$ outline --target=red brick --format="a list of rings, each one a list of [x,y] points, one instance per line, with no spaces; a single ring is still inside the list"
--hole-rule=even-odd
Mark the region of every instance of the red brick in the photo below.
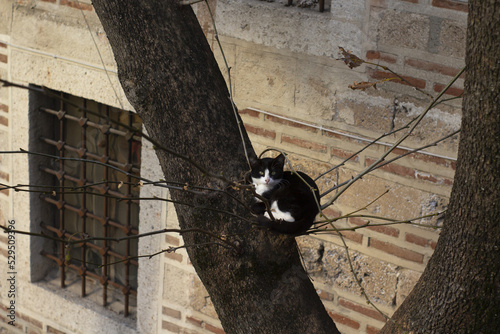
[[[421,153],[413,153],[409,155],[408,156],[408,157],[422,161],[427,163],[431,163],[439,165],[446,167],[451,167],[454,171],[456,167],[456,162],[452,160]],[[393,151],[394,154],[400,155],[404,154],[408,152],[408,150],[405,150],[396,148]]]
[[[373,308],[363,306],[341,298],[339,300],[339,305],[372,318],[378,320],[382,322],[386,321],[385,317]]]
[[[179,262],[182,262],[183,258],[184,257],[180,254],[173,252],[165,252],[165,257]]]
[[[0,54],[0,62],[7,63],[8,61],[8,56],[3,54]]]
[[[199,319],[197,319],[193,317],[187,316],[186,318],[187,322],[188,322],[196,326],[201,327],[202,327],[203,323],[203,321]]]
[[[427,163],[429,162],[432,163],[446,167],[450,167],[455,170],[456,166],[456,162],[452,160],[435,156],[421,153],[412,153],[407,156],[408,157],[413,159],[417,159]],[[406,149],[395,148],[392,152],[392,153],[396,155],[401,155],[406,154],[410,151]]]
[[[60,0],[60,4],[63,5],[83,10],[91,11],[93,10],[93,6],[91,5],[82,3],[77,1],[65,0]]]
[[[299,123],[298,123],[284,119],[274,116],[270,115],[266,115],[264,119],[277,123],[289,126],[306,130],[315,133],[319,130],[311,126]]]
[[[380,58],[380,52],[378,51],[372,50],[368,50],[366,54],[366,59],[369,60],[375,60]]]
[[[65,332],[58,330],[54,328],[49,325],[47,327],[47,333],[56,334],[65,334]]]
[[[334,295],[333,294],[323,290],[317,290],[318,296],[322,299],[324,300],[333,301],[334,297]]]
[[[162,321],[162,329],[170,331],[170,332],[179,333],[181,328],[177,325],[170,322],[164,321]]]
[[[452,180],[454,179],[443,178],[443,184],[450,186],[452,186],[454,181]]]
[[[245,128],[247,131],[248,132],[261,136],[273,139],[277,138],[276,137],[276,133],[273,131],[271,131],[258,127],[247,124],[245,124]]]
[[[218,334],[225,334],[224,330],[220,328],[213,326],[207,323],[205,323],[205,329],[211,332]]]
[[[5,117],[0,115],[0,125],[8,126],[8,118]]]
[[[358,322],[343,315],[336,313],[332,312],[328,312],[330,316],[334,321],[337,324],[342,324],[355,329],[359,329],[360,325],[359,322]]]
[[[0,171],[0,179],[2,179],[8,181],[9,181],[9,174],[4,172]]]
[[[431,240],[430,245],[433,250],[435,250],[436,246],[437,246],[437,242],[433,241],[432,242]]]
[[[40,329],[43,329],[43,325],[42,322],[27,316],[22,314],[18,314],[21,319],[31,324]]]
[[[438,73],[450,76],[455,76],[460,70],[455,68],[435,63],[410,58],[405,60],[405,64],[415,68],[420,69],[427,71]]]
[[[428,181],[435,183],[440,183],[440,180],[434,176],[430,174],[424,173],[424,174],[416,172],[416,178],[421,180]]]
[[[181,312],[177,310],[173,309],[163,306],[162,309],[162,313],[163,315],[178,319],[181,319]]]
[[[366,330],[366,334],[378,334],[380,330],[380,329],[373,327],[369,325],[367,325]]]
[[[260,113],[257,111],[250,109],[242,109],[244,110],[239,110],[239,113],[242,114],[257,118],[260,116]]]
[[[416,87],[420,89],[424,89],[426,87],[426,83],[425,80],[420,79],[411,77],[409,76],[400,76],[406,80],[407,81],[399,80],[401,79],[390,80],[393,82]],[[391,78],[396,78],[398,77],[389,72],[380,71],[376,70],[378,71],[371,71],[370,76],[375,79],[379,80]]]
[[[1,255],[6,258],[8,257],[8,253],[6,249],[0,248],[0,255]]]
[[[396,63],[397,59],[397,56],[379,51],[378,51],[371,50],[367,51],[366,56],[367,60],[380,60],[384,61],[388,63]]]
[[[1,191],[0,189],[0,194],[2,194],[6,196],[9,196],[9,189],[2,189]]]
[[[179,238],[169,235],[165,235],[165,239],[166,243],[167,243],[171,245],[178,246],[180,245],[180,241]]]
[[[0,48],[7,48],[7,44],[3,43],[0,42]]]
[[[335,148],[331,148],[331,155],[342,159],[346,159],[352,156],[353,154],[353,152],[343,150]],[[353,162],[357,162],[359,161],[359,157],[360,156],[356,155],[349,160],[349,161]]]
[[[370,4],[371,6],[380,7],[386,7],[386,0],[370,0]]]
[[[56,3],[56,0],[40,0],[44,2]]]
[[[401,1],[413,3],[418,3],[418,0],[399,0]]]
[[[0,111],[8,112],[9,111],[9,107],[7,105],[0,103]]]
[[[466,12],[468,12],[468,5],[465,3],[460,2],[452,0],[433,0],[432,2],[432,6],[443,8],[456,10]]]
[[[354,242],[361,244],[363,239],[363,235],[359,233],[352,231],[341,231],[341,234],[346,238]]]
[[[416,235],[411,233],[407,233],[405,236],[405,240],[408,242],[424,247],[428,246],[430,244],[430,240],[427,239]]]
[[[387,242],[384,242],[370,237],[369,247],[377,249],[387,253],[401,258],[407,260],[419,263],[423,263],[423,258],[424,258],[423,254],[418,253],[392,244]]]
[[[459,96],[463,94],[464,90],[460,88],[457,88],[452,86],[446,90],[446,94],[454,96]],[[445,85],[436,83],[435,85],[434,83],[434,91],[436,92],[440,92],[446,87]]]
[[[337,218],[341,216],[341,212],[333,209],[331,207],[325,208],[327,209],[322,210],[322,212],[326,217],[331,218]]]
[[[327,131],[325,131],[324,130],[323,135],[327,135],[325,136],[338,139],[340,139],[344,140],[346,137],[338,133],[331,132]]]
[[[399,165],[392,163],[391,163],[379,168],[377,168],[391,173],[407,177],[411,177],[414,178],[415,176],[415,170],[411,168]],[[365,165],[368,166],[372,165],[376,160],[377,159],[368,158],[368,156],[365,160]]]
[[[284,135],[281,136],[282,143],[287,143],[295,145],[304,148],[319,152],[326,153],[327,149],[327,146],[319,143],[313,142],[306,140],[290,136]]]
[[[438,184],[451,185],[453,184],[453,180],[445,178],[441,177],[437,177],[433,175],[421,172],[416,171],[415,174],[416,179],[431,182]]]
[[[364,228],[366,228],[376,232],[385,234],[394,237],[398,237],[399,235],[399,230],[395,228],[387,226],[368,226]],[[364,220],[356,217],[351,217],[353,218],[349,218],[349,222],[354,225],[360,226],[365,224],[368,222]]]

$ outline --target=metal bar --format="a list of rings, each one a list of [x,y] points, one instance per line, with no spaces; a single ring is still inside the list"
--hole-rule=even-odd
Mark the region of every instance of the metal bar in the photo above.
[[[125,297],[124,314],[127,317],[129,314],[129,294],[130,289],[126,289],[128,290],[124,290]],[[129,274],[130,276],[130,263],[128,260],[125,264],[125,285],[130,288]],[[127,227],[131,228],[131,202],[129,201],[127,202],[126,225]],[[128,141],[128,164],[132,166],[132,143],[133,139],[129,137]],[[127,197],[132,197],[131,190],[131,184],[132,180],[130,175],[127,175]],[[130,244],[131,240],[127,238],[126,249],[126,256],[130,258]],[[132,124],[132,117],[129,116],[129,128]],[[127,232],[126,236],[130,236],[130,232]]]
[[[50,145],[57,147],[62,147],[67,151],[76,153],[82,158],[89,158],[99,162],[108,164],[115,167],[119,168],[127,172],[136,174],[140,174],[140,168],[134,167],[128,163],[121,163],[117,161],[109,159],[109,156],[100,156],[82,149],[83,148],[77,148],[67,144],[63,141],[57,141],[44,137],[40,137],[41,140]]]
[[[88,126],[102,130],[107,129],[101,124],[95,123],[91,121],[88,121],[87,117],[79,117],[70,115],[63,111],[57,111],[43,107],[39,107],[40,110],[58,117],[62,117],[67,119],[73,121],[80,123],[84,123],[85,122]],[[124,131],[111,127],[109,127],[108,131],[116,135],[124,137],[130,137],[130,131]],[[139,141],[141,137],[137,135],[133,135],[134,139]]]
[[[103,272],[103,280],[100,282],[103,283],[103,306],[107,306],[108,284],[108,274],[109,270],[108,265],[108,257],[107,252],[102,254]],[[105,219],[103,226],[104,237],[108,237],[109,223],[108,225],[109,215],[108,198],[104,197],[103,199],[104,209],[103,215]],[[105,153],[106,157],[109,157],[109,132],[104,133],[105,137]],[[109,170],[107,167],[105,170],[105,181],[109,180]],[[109,245],[107,240],[104,240],[104,248],[108,249]],[[105,106],[106,113],[106,117],[109,117],[109,107]],[[106,181],[106,187],[110,187],[109,186]],[[99,105],[99,109],[103,106]]]
[[[97,245],[90,242],[82,242],[86,239],[78,238],[75,233],[65,232],[59,237],[64,238],[73,241],[82,241],[81,245],[85,245],[90,248],[94,249],[100,253],[106,253],[122,261],[127,262],[133,265],[138,266],[138,261],[134,259],[130,259],[129,256],[125,256],[115,252],[115,251],[107,249],[103,247]],[[51,232],[59,233],[58,229],[52,226],[42,223],[41,226]]]
[[[139,205],[139,200],[129,198],[125,195],[118,191],[113,190],[106,187],[101,186],[97,185],[88,185],[88,188],[98,191],[98,193],[102,195],[107,194],[111,196],[116,197],[116,199],[134,203]],[[75,183],[79,186],[85,186],[84,180],[76,178],[72,176],[53,169],[46,167],[41,168],[43,171],[61,178],[71,181]]]
[[[74,212],[79,213],[84,213],[88,217],[100,221],[104,225],[105,218],[94,214],[87,209],[77,208],[60,200],[56,200],[44,195],[39,196],[47,202],[56,205],[59,209],[59,207],[63,207]],[[127,226],[113,220],[109,219],[107,223],[111,226],[121,229],[126,234],[129,230],[131,235],[136,235],[139,233],[137,228]]]
[[[82,282],[81,293],[82,297],[86,297],[86,279],[87,275],[86,256],[87,246],[85,242],[81,247],[81,260],[82,258],[81,267],[81,274]],[[87,125],[85,121],[81,126],[82,127],[81,140],[81,147],[85,153],[86,150],[87,131],[86,133]],[[83,161],[81,171],[80,178],[85,184],[87,169],[87,165],[85,161]],[[86,196],[87,198],[87,190],[85,187],[81,196],[82,208],[87,208]],[[82,215],[82,230],[85,235],[87,233],[87,229],[86,222],[87,224],[87,219],[86,215]],[[84,105],[82,118],[86,119],[87,100],[84,99],[83,103]]]
[[[65,247],[62,243],[59,245],[60,255],[62,260],[60,264],[61,278],[61,287],[64,288],[65,286],[65,260],[64,262],[65,256],[65,251],[66,251]],[[65,228],[64,213],[64,206],[61,208],[59,208],[59,233],[62,234]],[[65,133],[64,120],[60,118],[59,123],[59,140],[63,140]],[[64,172],[64,159],[59,159],[59,169]],[[60,106],[61,110],[64,110],[64,104],[63,100],[64,96],[61,92]],[[64,178],[59,178],[59,185],[64,188]],[[61,147],[58,151],[60,157],[64,157],[64,151]],[[64,204],[64,193],[59,195],[59,200]]]

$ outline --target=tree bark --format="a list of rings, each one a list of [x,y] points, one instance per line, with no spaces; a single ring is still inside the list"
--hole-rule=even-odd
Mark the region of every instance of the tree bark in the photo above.
[[[180,6],[173,0],[126,1],[112,0],[93,0],[94,7],[102,23],[113,50],[118,67],[120,81],[130,102],[141,117],[149,135],[162,146],[188,157],[204,167],[208,171],[234,181],[242,180],[242,173],[248,170],[237,123],[242,121],[233,114],[226,85],[204,35],[190,6]],[[197,228],[226,236],[228,241],[239,243],[240,252],[213,244],[187,248],[190,259],[204,285],[207,289],[226,333],[338,333],[300,262],[294,238],[260,230],[255,232],[249,222],[234,215],[250,219],[249,209],[223,192],[200,190],[204,194],[196,195],[191,192],[171,190],[172,199],[189,205],[175,204],[181,229]],[[159,148],[157,154],[166,179],[189,185],[223,189],[247,203],[251,203],[251,193],[233,190],[227,183],[201,172],[193,164]],[[203,233],[184,233],[183,237],[186,245],[200,245],[218,240]],[[253,152],[245,131],[244,139],[251,152]]]
[[[413,333],[498,333],[500,324],[500,298],[499,293],[500,281],[500,253],[499,249],[500,231],[500,75],[500,2],[496,0],[469,0],[469,11],[466,56],[467,72],[465,82],[462,125],[457,166],[449,207],[447,211],[442,232],[434,254],[419,281],[411,293],[394,315],[391,322],[387,323],[380,333],[397,333],[401,327]]]

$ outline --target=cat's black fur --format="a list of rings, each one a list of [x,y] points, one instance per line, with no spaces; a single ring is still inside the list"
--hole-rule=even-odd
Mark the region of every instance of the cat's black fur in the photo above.
[[[270,158],[258,159],[254,157],[250,159],[251,169],[251,181],[256,187],[256,192],[267,200],[270,207],[274,207],[275,212],[272,211],[275,220],[269,219],[265,205],[262,201],[258,200],[252,207],[253,212],[258,215],[257,219],[260,224],[278,232],[289,234],[297,234],[305,232],[311,227],[318,212],[318,204],[320,200],[318,188],[314,181],[307,175],[301,172],[297,172],[283,171],[285,157],[281,154],[274,159]],[[265,183],[264,179],[266,168],[269,172],[268,184]],[[314,193],[310,190],[312,186]]]

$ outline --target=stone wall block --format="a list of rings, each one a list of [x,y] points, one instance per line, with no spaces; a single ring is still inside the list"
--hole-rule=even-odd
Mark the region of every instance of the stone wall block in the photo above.
[[[396,305],[399,306],[409,294],[417,282],[421,275],[421,273],[410,269],[400,268],[397,273],[397,288],[396,301]]]
[[[466,26],[462,24],[458,24],[457,22],[448,20],[443,20],[441,28],[441,38],[440,42],[439,53],[443,55],[462,59],[465,55],[466,30]]]
[[[315,282],[327,286],[347,292],[355,293],[359,295],[361,291],[354,278],[349,265],[344,248],[314,239],[308,239],[302,238],[299,243],[300,248],[303,255],[307,271],[311,276]],[[372,300],[378,303],[388,306],[392,306],[396,295],[397,273],[395,265],[355,252],[350,251],[351,260],[355,271],[362,283],[365,290]]]
[[[429,17],[424,15],[414,13],[402,12],[390,10],[385,10],[380,15],[380,21],[378,25],[378,43],[382,44],[421,50],[426,50],[428,45],[429,31]]]
[[[195,274],[190,274],[189,281],[189,304],[190,308],[194,310],[204,314],[210,317],[217,319],[218,317],[207,291],[203,285],[200,279]]]

